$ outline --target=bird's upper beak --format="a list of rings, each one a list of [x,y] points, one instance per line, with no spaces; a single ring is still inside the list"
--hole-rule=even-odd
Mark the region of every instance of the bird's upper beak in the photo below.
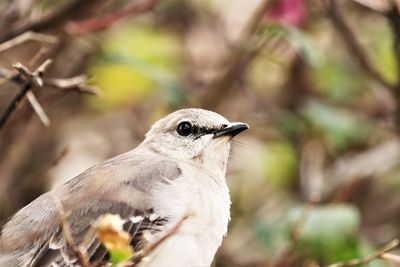
[[[245,130],[249,129],[249,125],[245,123],[239,122],[235,122],[228,124],[226,127],[219,129],[214,132],[214,138],[218,138],[224,136],[228,136],[233,137]]]

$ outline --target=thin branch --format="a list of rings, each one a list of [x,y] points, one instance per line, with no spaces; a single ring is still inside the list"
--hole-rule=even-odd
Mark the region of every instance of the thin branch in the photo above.
[[[49,66],[52,62],[52,60],[50,59],[46,59],[35,71],[31,72],[27,67],[22,64],[18,62],[18,63],[13,64],[13,66],[19,73],[21,75],[29,82],[38,86],[41,87],[43,86],[43,82],[42,77],[44,73]]]
[[[99,90],[94,86],[86,85],[87,80],[88,80],[86,76],[82,75],[70,78],[63,79],[51,78],[42,78],[45,71],[52,62],[53,60],[47,59],[34,71],[32,72],[21,63],[16,63],[12,66],[19,72],[15,73],[5,69],[0,69],[0,77],[3,76],[7,82],[7,80],[14,82],[20,85],[21,89],[7,107],[0,117],[0,130],[2,129],[21,101],[34,86],[45,87],[52,87],[66,91],[73,91],[95,95],[99,95]],[[42,122],[47,126],[50,124],[50,120],[32,92],[29,96],[28,99],[34,110]]]
[[[34,84],[36,84],[40,87],[43,87],[43,82],[42,77],[44,73],[48,67],[53,61],[47,58],[34,72],[29,72],[28,68],[19,63],[14,64],[14,68],[30,83],[31,87],[26,93],[27,98],[39,118],[45,126],[50,126],[50,120],[46,113],[33,93],[30,89],[31,89]]]
[[[400,256],[398,255],[397,255],[390,253],[385,253],[381,255],[380,258],[390,261],[397,263],[400,263]]]
[[[0,117],[0,130],[1,130],[7,121],[8,121],[12,114],[15,110],[26,94],[31,88],[31,83],[27,82],[26,82],[21,86],[20,90],[6,108],[2,115]]]
[[[29,40],[40,41],[38,42],[49,43],[56,43],[58,40],[58,38],[54,36],[46,34],[36,33],[30,31],[22,34],[12,39],[0,44],[0,52],[3,52],[14,47],[23,43]]]
[[[388,256],[385,254],[393,250],[398,247],[399,243],[399,239],[394,239],[383,247],[379,249],[373,253],[364,258],[360,259],[355,259],[348,261],[340,263],[337,263],[325,266],[326,267],[347,267],[360,265],[365,264],[367,264],[372,261],[376,259],[382,258]],[[385,255],[386,255],[386,256],[382,256]]]
[[[350,27],[347,23],[338,5],[336,0],[326,0],[328,13],[337,29],[342,36],[345,43],[350,51],[356,58],[360,66],[365,72],[370,77],[382,86],[385,91],[386,95],[391,95],[396,102],[396,110],[394,115],[395,123],[395,127],[398,134],[400,134],[400,14],[397,5],[391,1],[387,2],[391,4],[386,12],[380,13],[385,15],[391,27],[393,38],[393,49],[397,66],[397,81],[394,83],[389,82],[384,76],[380,74],[370,62],[366,53],[359,43]]]
[[[16,109],[18,105],[22,100],[34,86],[43,86],[43,82],[42,77],[44,73],[48,67],[53,61],[47,58],[33,73],[26,67],[20,63],[13,64],[14,68],[18,71],[19,80],[22,80],[21,88],[19,92],[9,104],[3,113],[0,118],[0,129],[2,129],[5,124],[11,116]],[[32,106],[34,110],[45,125],[48,125],[50,122],[42,107],[40,105],[33,93],[31,93],[28,99]]]
[[[357,60],[360,67],[364,69],[365,73],[372,77],[373,79],[387,90],[393,89],[393,85],[388,82],[374,67],[371,63],[366,53],[356,38],[352,30],[346,21],[338,5],[336,0],[327,0],[327,5],[326,3],[328,13],[334,25],[338,31],[342,36],[344,41],[351,53]]]
[[[28,100],[35,112],[38,116],[42,123],[46,126],[50,126],[51,123],[49,118],[47,114],[45,112],[43,108],[36,97],[32,91],[33,90],[28,90],[26,96]]]
[[[61,90],[68,91],[77,91],[75,92],[90,94],[95,95],[99,95],[100,91],[97,87],[93,86],[87,85],[88,78],[84,75],[74,76],[76,77],[66,78],[45,78],[43,79],[44,83],[44,86],[53,87]]]
[[[90,80],[84,75],[81,75],[68,78],[49,78],[43,77],[42,79],[43,83],[43,87],[50,87],[58,89],[65,91],[75,91],[79,93],[82,93],[94,95],[99,95],[100,91],[97,87],[85,84]],[[3,83],[9,81],[13,82],[19,85],[25,82],[25,80],[21,78],[18,72],[13,72],[9,70],[4,68],[0,68],[0,78],[3,78]]]
[[[200,104],[205,108],[214,108],[221,100],[225,98],[227,94],[231,89],[236,80],[235,77],[248,63],[253,57],[253,50],[249,50],[249,43],[254,34],[259,28],[261,22],[264,15],[265,11],[272,1],[273,0],[262,0],[257,6],[249,21],[245,26],[237,43],[233,46],[229,56],[228,57],[228,61],[221,75],[214,79],[200,101]]]
[[[400,139],[391,139],[370,149],[355,155],[345,156],[338,159],[329,167],[324,171],[324,184],[322,190],[323,198],[332,194],[336,190],[344,184],[356,179],[360,179],[373,176],[384,173],[398,165],[400,162]]]
[[[60,217],[62,232],[63,232],[63,236],[65,240],[68,251],[73,253],[77,258],[78,262],[76,263],[79,263],[81,267],[90,267],[90,264],[88,255],[86,250],[83,246],[76,244],[76,243],[73,237],[68,220],[68,218],[69,214],[65,211],[63,206],[61,202],[58,198],[53,195],[52,196],[57,208],[58,213]]]
[[[292,266],[294,262],[294,252],[297,245],[299,241],[302,237],[304,232],[305,226],[309,217],[311,210],[315,204],[311,202],[305,204],[301,211],[299,216],[292,226],[291,226],[288,244],[281,254],[274,262],[273,266],[277,267],[286,266]]]
[[[146,0],[138,3],[136,1],[132,4],[124,8],[102,16],[96,18],[92,18],[80,21],[66,23],[65,29],[68,33],[73,34],[79,34],[89,32],[97,31],[106,29],[110,27],[121,20],[127,17],[136,15],[144,12],[153,9],[160,0]]]
[[[396,101],[397,105],[395,117],[395,123],[397,131],[400,135],[400,14],[398,9],[396,5],[392,2],[392,8],[385,14],[390,24],[393,36],[393,49],[396,61],[397,66],[397,81],[393,87],[393,91]]]
[[[187,219],[191,217],[191,214],[187,214],[181,218],[177,223],[162,236],[154,242],[150,243],[141,250],[137,252],[133,258],[124,264],[124,266],[129,267],[136,266],[146,257],[152,252],[156,249],[168,239],[177,233]]]
[[[88,0],[84,1],[78,0],[71,0],[65,2],[67,3],[57,7],[41,17],[27,22],[22,25],[15,28],[11,30],[2,36],[0,36],[0,43],[5,42],[22,34],[29,31],[39,31],[44,30],[50,27],[55,27],[66,20],[70,15],[75,13],[74,11],[83,7],[81,6],[94,3],[99,1],[95,0]]]

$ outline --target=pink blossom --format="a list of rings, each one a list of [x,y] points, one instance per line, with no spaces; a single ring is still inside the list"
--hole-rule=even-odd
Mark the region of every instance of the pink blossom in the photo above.
[[[275,5],[268,9],[265,15],[265,21],[275,23],[300,27],[306,23],[307,19],[307,12],[305,7],[304,0],[279,0]]]

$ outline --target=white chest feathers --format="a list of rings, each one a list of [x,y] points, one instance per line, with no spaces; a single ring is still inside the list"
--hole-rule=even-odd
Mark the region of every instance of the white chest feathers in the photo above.
[[[175,180],[170,184],[161,185],[157,190],[163,197],[156,206],[160,215],[172,218],[171,222],[169,226],[173,226],[181,218],[186,214],[191,215],[180,227],[178,233],[169,238],[151,257],[150,261],[142,266],[210,266],[217,250],[221,244],[223,238],[227,231],[228,223],[230,219],[230,203],[229,191],[225,181],[225,177],[215,177],[194,168],[188,168],[183,170],[183,176]],[[161,214],[166,210],[170,214]]]

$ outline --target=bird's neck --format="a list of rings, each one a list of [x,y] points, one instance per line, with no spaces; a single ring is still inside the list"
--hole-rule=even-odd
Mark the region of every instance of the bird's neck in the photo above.
[[[164,157],[167,159],[172,160],[179,164],[188,164],[205,171],[210,175],[219,179],[224,179],[226,171],[229,154],[229,145],[226,149],[225,153],[215,153],[215,151],[207,151],[206,153],[202,153],[198,155],[188,159],[183,159],[178,157],[174,157],[163,152],[163,150],[158,148],[154,146],[147,146],[149,145],[144,146],[140,145],[137,149],[143,149],[150,153],[154,153],[158,156]]]

